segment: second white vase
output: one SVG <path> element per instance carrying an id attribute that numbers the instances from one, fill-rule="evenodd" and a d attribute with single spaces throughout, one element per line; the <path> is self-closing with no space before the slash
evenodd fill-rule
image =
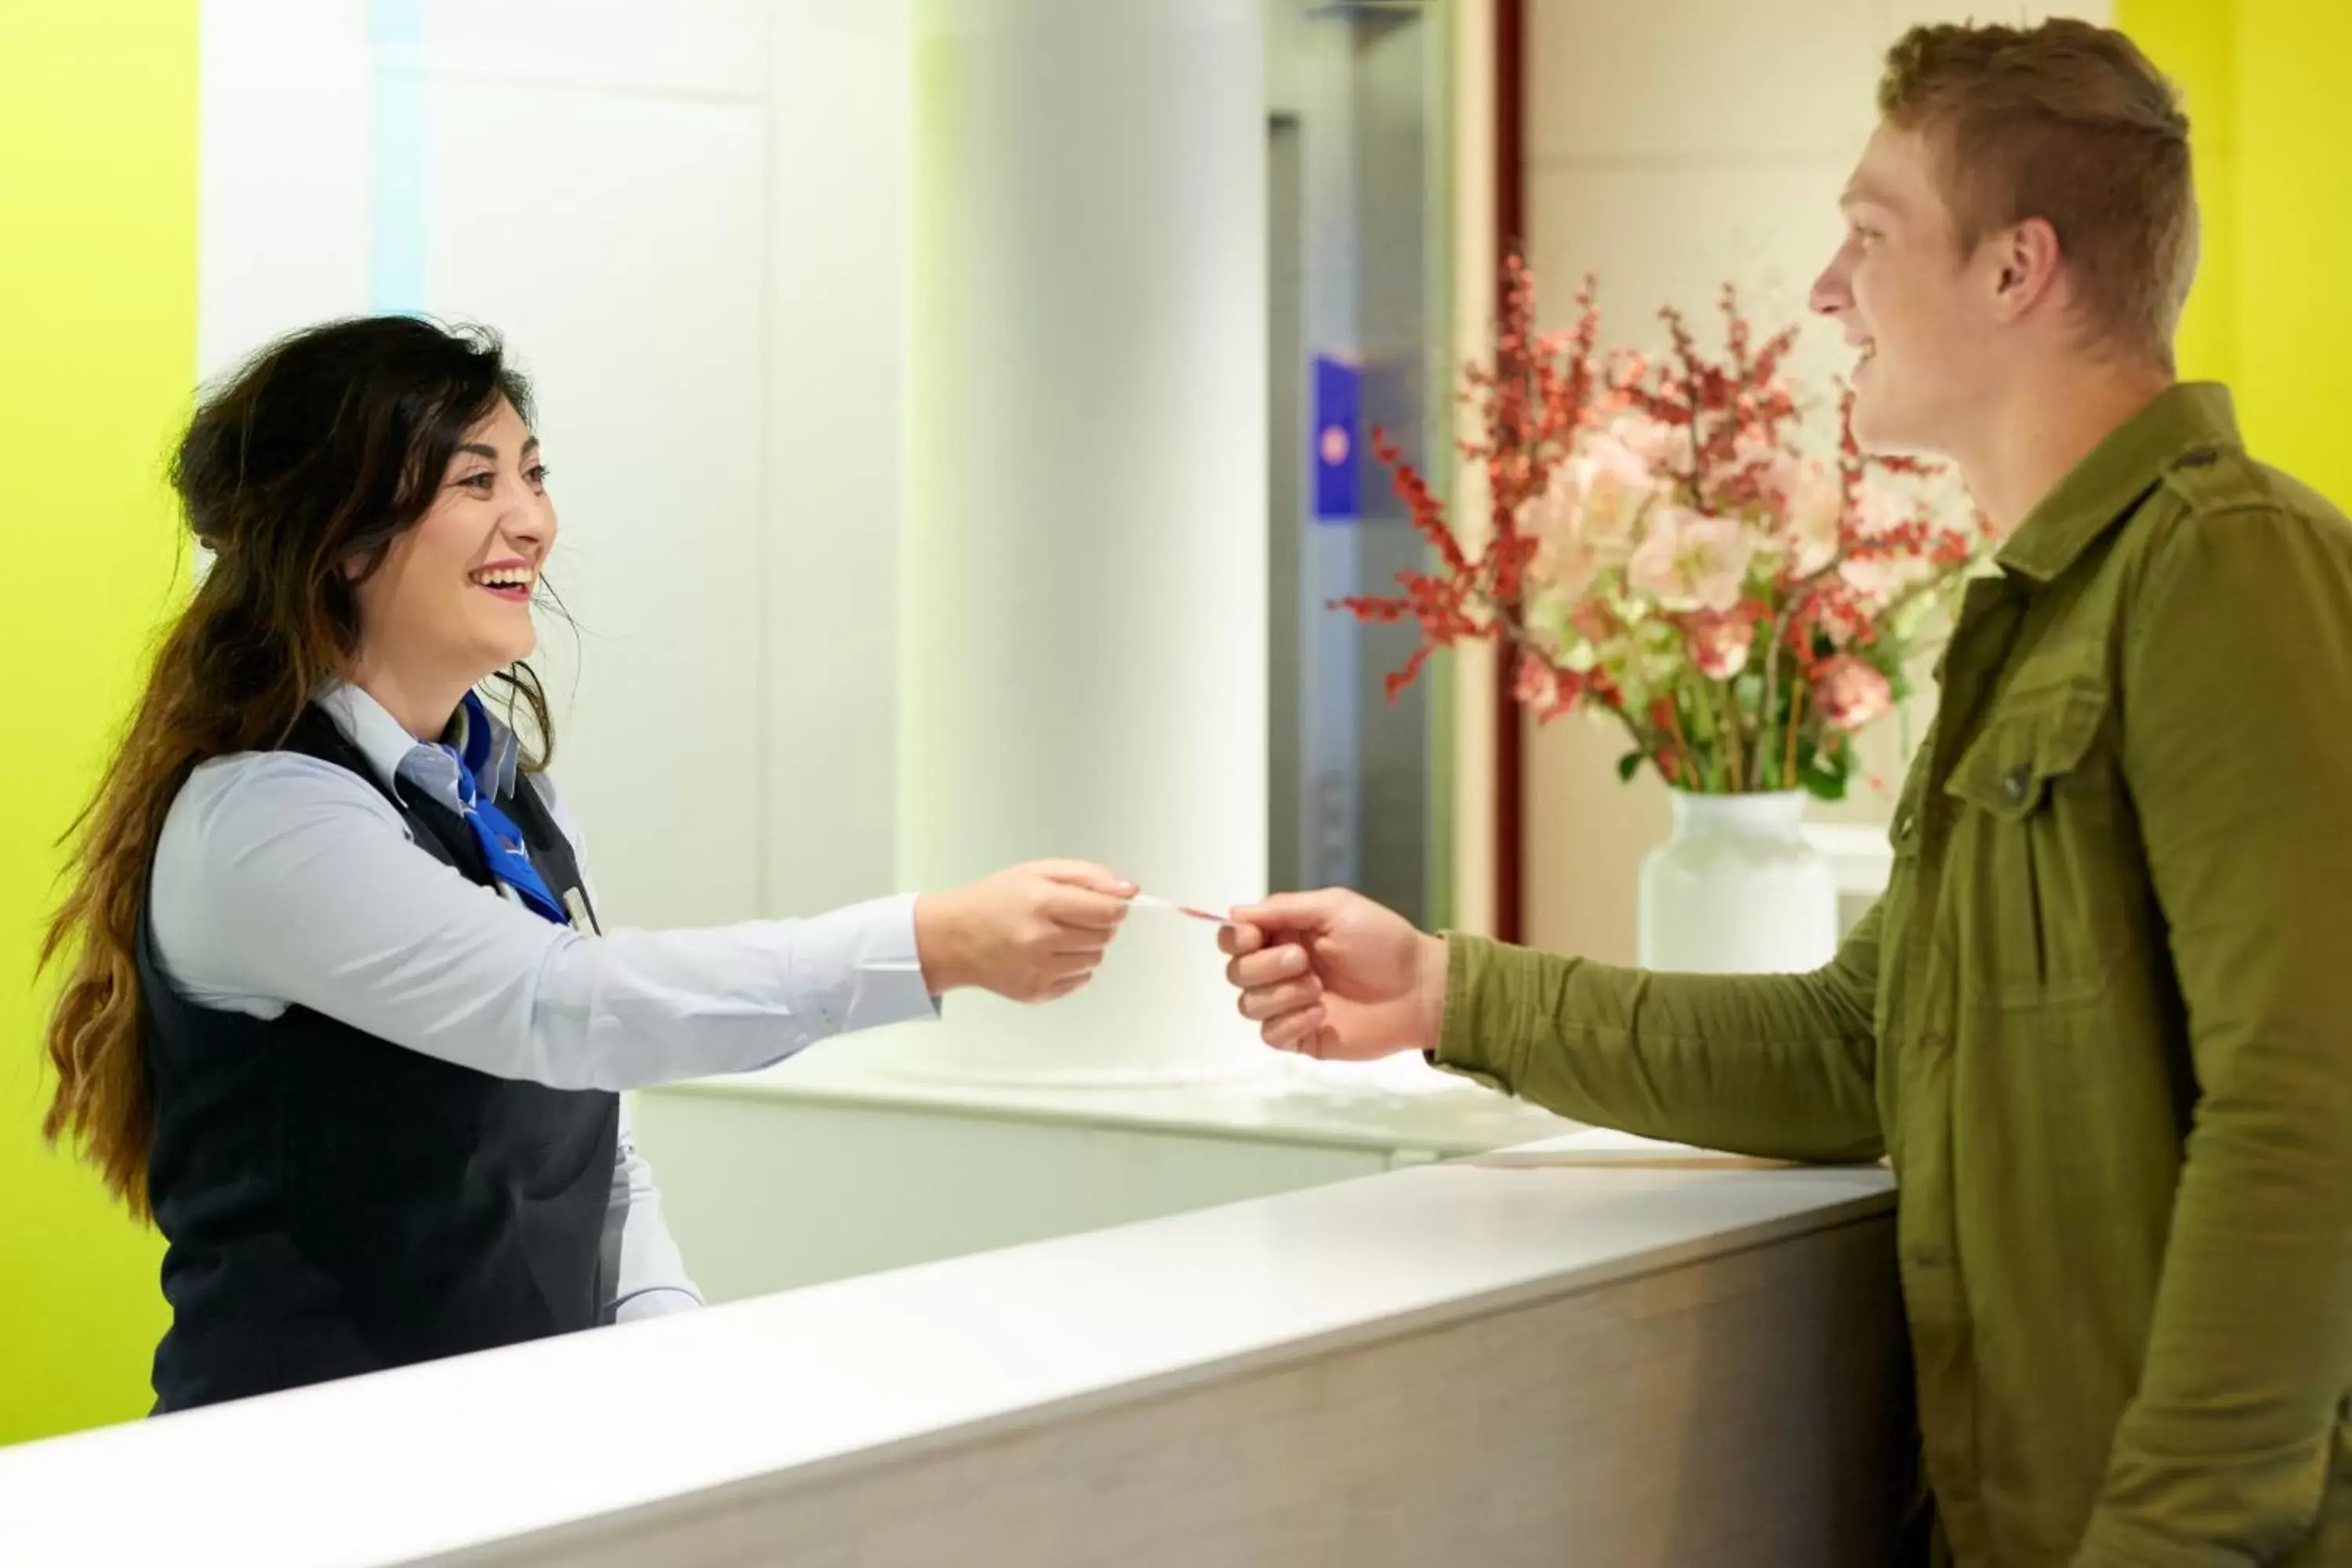
<path id="1" fill-rule="evenodd" d="M 1839 942 L 1839 893 L 1832 864 L 1802 834 L 1805 796 L 1801 792 L 1703 795 L 1676 790 L 1673 795 L 1674 826 L 1670 836 L 1645 858 L 1640 876 L 1639 963 L 1646 970 L 1712 973 L 1801 973 L 1818 968 L 1834 956 Z"/>

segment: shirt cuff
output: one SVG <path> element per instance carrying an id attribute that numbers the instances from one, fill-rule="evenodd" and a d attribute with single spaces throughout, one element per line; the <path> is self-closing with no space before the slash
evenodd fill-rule
<path id="1" fill-rule="evenodd" d="M 617 1303 L 613 1315 L 615 1324 L 637 1321 L 698 1309 L 704 1304 L 698 1296 L 686 1289 L 675 1287 L 654 1287 L 638 1291 Z"/>
<path id="2" fill-rule="evenodd" d="M 939 1016 L 939 1005 L 925 983 L 915 938 L 915 895 L 901 895 L 845 907 L 801 922 L 794 957 L 795 1009 L 816 1018 L 824 1036 Z"/>
<path id="3" fill-rule="evenodd" d="M 1438 1045 L 1425 1056 L 1432 1066 L 1471 1079 L 1498 1092 L 1511 1094 L 1510 1042 L 1514 1032 L 1503 966 L 1504 950 L 1490 939 L 1450 931 L 1444 933 L 1447 952 L 1446 990 Z"/>

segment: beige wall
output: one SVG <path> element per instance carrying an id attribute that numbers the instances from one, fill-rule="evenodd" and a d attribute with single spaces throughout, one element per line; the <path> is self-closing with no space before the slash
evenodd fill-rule
<path id="1" fill-rule="evenodd" d="M 1452 218 L 1454 338 L 1464 358 L 1475 354 L 1495 310 L 1496 231 L 1494 26 L 1495 0 L 1455 0 L 1451 43 L 1453 53 Z M 1453 930 L 1490 933 L 1495 911 L 1496 659 L 1491 648 L 1466 646 L 1440 667 L 1453 681 L 1455 721 L 1452 825 L 1454 842 Z M 1458 462 L 1452 507 L 1456 528 L 1469 540 L 1484 542 L 1488 501 L 1482 465 Z"/>
<path id="2" fill-rule="evenodd" d="M 1837 194 L 1873 121 L 1873 93 L 1884 48 L 1916 21 L 2032 19 L 2053 12 L 2108 20 L 2109 4 L 2020 5 L 2014 0 L 1669 0 L 1604 5 L 1580 0 L 1528 0 L 1527 164 L 1528 249 L 1549 327 L 1568 325 L 1576 279 L 1595 271 L 1610 342 L 1653 342 L 1659 306 L 1675 303 L 1711 330 L 1717 292 L 1727 279 L 1738 284 L 1753 319 L 1766 330 L 1802 317 L 1807 289 L 1838 237 Z M 1622 963 L 1634 957 L 1637 868 L 1667 826 L 1666 792 L 1650 774 L 1622 785 L 1612 765 L 1623 746 L 1596 721 L 1578 718 L 1540 728 L 1528 737 L 1526 820 L 1527 937 L 1535 944 Z M 1902 731 L 1892 720 L 1865 740 L 1866 769 L 1885 781 L 1816 815 L 1822 821 L 1884 821 L 1903 759 Z M 1848 360 L 1829 323 L 1810 323 L 1794 363 L 1808 384 L 1824 388 Z"/>

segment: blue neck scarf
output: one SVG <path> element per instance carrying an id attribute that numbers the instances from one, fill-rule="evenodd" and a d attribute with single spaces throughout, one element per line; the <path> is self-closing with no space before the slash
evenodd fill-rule
<path id="1" fill-rule="evenodd" d="M 457 743 L 444 742 L 440 748 L 457 763 L 462 815 L 496 881 L 513 891 L 527 908 L 559 925 L 570 923 L 562 907 L 529 856 L 523 831 L 479 785 L 479 773 L 489 764 L 493 735 L 489 719 L 478 695 L 468 691 L 462 701 L 455 728 L 458 736 Z"/>

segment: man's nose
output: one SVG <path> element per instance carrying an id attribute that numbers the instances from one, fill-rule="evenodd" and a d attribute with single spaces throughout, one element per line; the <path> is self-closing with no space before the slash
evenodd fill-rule
<path id="1" fill-rule="evenodd" d="M 1825 316 L 1833 316 L 1850 305 L 1852 300 L 1843 253 L 1830 262 L 1813 282 L 1810 295 L 1810 306 L 1813 312 Z"/>

